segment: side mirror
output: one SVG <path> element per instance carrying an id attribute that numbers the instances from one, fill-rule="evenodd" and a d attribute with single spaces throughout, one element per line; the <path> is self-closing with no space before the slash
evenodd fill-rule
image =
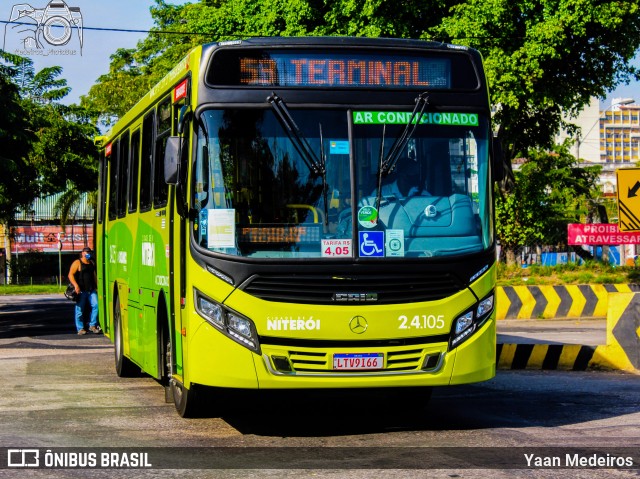
<path id="1" fill-rule="evenodd" d="M 496 137 L 492 137 L 492 143 L 491 148 L 492 160 L 493 180 L 497 182 L 503 180 L 505 176 L 505 172 L 504 155 L 501 144 L 500 140 Z"/>
<path id="2" fill-rule="evenodd" d="M 180 109 L 178 113 L 178 117 L 177 132 L 180 136 L 183 133 L 186 122 L 190 119 L 191 115 L 191 106 L 183 105 Z"/>
<path id="3" fill-rule="evenodd" d="M 170 136 L 167 140 L 164 157 L 164 172 L 165 182 L 170 185 L 177 185 L 179 181 L 180 157 L 182 138 L 177 136 Z"/>

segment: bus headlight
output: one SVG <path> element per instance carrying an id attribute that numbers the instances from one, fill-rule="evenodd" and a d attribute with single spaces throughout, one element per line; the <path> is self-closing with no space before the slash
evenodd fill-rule
<path id="1" fill-rule="evenodd" d="M 453 349 L 461 344 L 483 325 L 490 316 L 494 308 L 494 293 L 493 291 L 477 303 L 471 308 L 456 318 L 453 324 L 451 340 L 449 349 Z"/>
<path id="2" fill-rule="evenodd" d="M 455 326 L 455 334 L 458 335 L 468 328 L 473 325 L 473 311 L 469 311 L 456 319 Z"/>
<path id="3" fill-rule="evenodd" d="M 494 295 L 492 294 L 479 302 L 477 309 L 476 316 L 483 317 L 489 313 L 493 310 Z"/>
<path id="4" fill-rule="evenodd" d="M 196 309 L 198 314 L 224 334 L 238 343 L 259 354 L 260 350 L 259 343 L 255 326 L 251 320 L 207 297 L 199 291 L 195 289 L 196 303 Z"/>
<path id="5" fill-rule="evenodd" d="M 247 339 L 251 339 L 251 324 L 249 320 L 235 315 L 231 313 L 228 316 L 229 327 Z"/>
<path id="6" fill-rule="evenodd" d="M 224 317 L 222 307 L 218 304 L 208 300 L 203 297 L 198 297 L 198 304 L 201 315 L 212 322 L 219 327 L 224 326 Z"/>

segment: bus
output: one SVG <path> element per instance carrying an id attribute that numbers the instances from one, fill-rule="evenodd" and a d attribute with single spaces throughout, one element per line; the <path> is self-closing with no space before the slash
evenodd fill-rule
<path id="1" fill-rule="evenodd" d="M 160 381 L 181 417 L 192 417 L 214 407 L 209 395 L 214 391 L 367 388 L 410 388 L 428 393 L 432 387 L 485 381 L 495 376 L 496 350 L 495 295 L 496 265 L 492 184 L 502 177 L 503 166 L 492 130 L 488 88 L 479 51 L 463 46 L 415 40 L 321 37 L 317 38 L 261 38 L 205 44 L 195 48 L 102 137 L 96 236 L 100 316 L 105 334 L 114 344 L 116 374 L 122 377 L 144 373 Z"/>

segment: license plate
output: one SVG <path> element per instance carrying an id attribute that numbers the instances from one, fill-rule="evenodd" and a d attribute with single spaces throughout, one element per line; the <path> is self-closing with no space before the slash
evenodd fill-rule
<path id="1" fill-rule="evenodd" d="M 357 354 L 346 353 L 342 354 L 333 354 L 333 370 L 372 370 L 383 369 L 384 363 L 384 355 L 381 353 L 369 353 Z"/>

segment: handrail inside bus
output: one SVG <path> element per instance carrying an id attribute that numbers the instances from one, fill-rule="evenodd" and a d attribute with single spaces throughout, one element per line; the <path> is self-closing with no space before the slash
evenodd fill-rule
<path id="1" fill-rule="evenodd" d="M 314 223 L 318 223 L 319 217 L 318 210 L 314 207 L 310 205 L 304 204 L 287 204 L 286 207 L 290 209 L 307 209 L 313 212 Z"/>

